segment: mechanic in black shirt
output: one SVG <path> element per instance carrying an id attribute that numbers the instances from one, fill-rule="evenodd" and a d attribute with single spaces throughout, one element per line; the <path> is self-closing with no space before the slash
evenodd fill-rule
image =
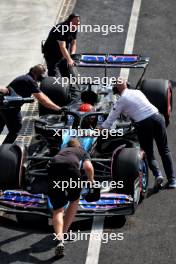
<path id="1" fill-rule="evenodd" d="M 76 42 L 77 32 L 77 28 L 80 22 L 80 18 L 78 14 L 74 14 L 72 13 L 67 20 L 63 22 L 58 24 L 52 28 L 44 45 L 42 51 L 44 55 L 46 62 L 49 76 L 57 76 L 56 63 L 62 77 L 69 77 L 68 65 L 71 66 L 75 63 L 74 62 L 71 57 L 71 55 L 76 53 L 77 44 Z"/>
<path id="2" fill-rule="evenodd" d="M 43 65 L 42 64 L 38 64 L 30 69 L 29 73 L 25 75 L 20 76 L 13 80 L 7 87 L 8 88 L 2 88 L 1 87 L 0 92 L 5 95 L 9 95 L 13 96 L 17 94 L 18 95 L 22 96 L 23 98 L 32 96 L 33 95 L 41 104 L 50 109 L 57 111 L 61 108 L 60 107 L 52 102 L 44 93 L 39 90 L 38 84 L 42 79 L 43 74 L 45 73 L 45 69 Z M 21 108 L 19 107 L 8 109 L 1 109 L 0 112 L 0 134 L 3 130 L 5 125 L 6 125 L 9 131 L 9 132 L 5 139 L 2 143 L 13 143 L 15 140 L 22 126 L 22 117 L 20 112 Z"/>
<path id="3" fill-rule="evenodd" d="M 80 168 L 80 162 L 83 161 L 82 165 L 85 172 L 88 178 L 88 181 L 93 184 L 94 180 L 94 170 L 92 164 L 90 160 L 89 154 L 82 149 L 80 143 L 77 139 L 69 139 L 68 146 L 60 151 L 54 158 L 51 162 L 48 169 L 49 177 L 49 195 L 51 202 L 53 206 L 53 223 L 58 242 L 55 253 L 57 257 L 58 256 L 64 255 L 64 249 L 63 234 L 66 234 L 73 220 L 77 210 L 81 189 L 78 183 L 81 177 Z M 64 206 L 69 202 L 70 202 L 68 207 L 65 212 L 64 221 L 63 220 L 64 210 Z M 62 181 L 68 182 L 68 186 L 62 188 Z M 71 181 L 75 183 L 74 187 L 69 184 Z M 53 182 L 59 182 L 61 183 L 57 186 Z"/>

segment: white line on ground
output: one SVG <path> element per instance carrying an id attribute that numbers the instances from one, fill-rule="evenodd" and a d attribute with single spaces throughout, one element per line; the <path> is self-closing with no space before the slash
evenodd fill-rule
<path id="1" fill-rule="evenodd" d="M 142 0 L 134 0 L 130 19 L 129 24 L 126 41 L 124 50 L 124 54 L 132 54 L 133 52 L 134 43 L 136 34 L 137 27 L 140 10 Z M 130 69 L 124 68 L 120 70 L 120 76 L 122 76 L 126 79 L 128 79 L 129 75 Z"/>
<path id="2" fill-rule="evenodd" d="M 99 217 L 94 217 L 94 218 L 92 226 L 91 234 L 88 247 L 86 262 L 86 264 L 98 264 L 101 245 L 101 239 L 97 240 L 93 239 L 93 234 L 94 232 L 102 234 L 103 233 L 104 217 L 101 217 L 101 219 L 97 218 Z M 136 33 L 138 21 L 140 10 L 142 0 L 134 0 L 130 18 L 129 24 L 126 41 L 124 50 L 124 54 L 132 54 L 133 50 Z M 129 75 L 129 69 L 121 69 L 120 74 L 120 76 L 122 76 L 126 79 L 128 79 Z"/>
<path id="3" fill-rule="evenodd" d="M 88 251 L 87 253 L 86 264 L 98 264 L 99 259 L 99 255 L 101 246 L 101 236 L 103 232 L 104 218 L 105 217 L 100 217 L 96 216 L 95 218 L 94 216 L 92 227 L 89 243 Z M 98 234 L 98 239 L 93 236 L 94 233 Z"/>

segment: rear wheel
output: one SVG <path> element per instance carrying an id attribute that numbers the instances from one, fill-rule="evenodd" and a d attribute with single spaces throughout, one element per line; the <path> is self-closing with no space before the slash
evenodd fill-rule
<path id="1" fill-rule="evenodd" d="M 68 86 L 62 87 L 60 83 L 59 85 L 59 79 L 56 79 L 56 77 L 46 77 L 41 83 L 40 90 L 44 93 L 56 104 L 60 106 L 64 106 L 68 104 L 69 100 L 69 88 Z M 46 108 L 40 104 L 39 105 L 39 115 L 54 114 L 56 114 L 56 112 Z"/>
<path id="2" fill-rule="evenodd" d="M 172 110 L 172 87 L 171 82 L 167 80 L 157 79 L 150 79 L 148 80 L 143 80 L 142 84 L 141 85 L 141 91 L 144 93 L 151 103 L 155 105 L 158 109 L 164 116 L 165 117 L 166 125 L 168 125 L 169 124 Z"/>

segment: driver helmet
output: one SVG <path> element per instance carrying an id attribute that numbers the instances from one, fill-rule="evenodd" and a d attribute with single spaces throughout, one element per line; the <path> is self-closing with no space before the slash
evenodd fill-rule
<path id="1" fill-rule="evenodd" d="M 93 106 L 91 104 L 87 103 L 84 103 L 80 105 L 79 110 L 81 112 L 90 112 L 95 110 Z"/>

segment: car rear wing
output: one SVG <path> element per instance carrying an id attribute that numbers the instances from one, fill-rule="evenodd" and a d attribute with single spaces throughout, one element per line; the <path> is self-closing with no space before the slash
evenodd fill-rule
<path id="1" fill-rule="evenodd" d="M 110 68 L 140 68 L 145 69 L 147 66 L 149 62 L 149 58 L 136 54 L 95 54 L 86 53 L 82 54 L 76 54 L 72 56 L 73 59 L 76 67 L 91 67 Z"/>
<path id="2" fill-rule="evenodd" d="M 74 65 L 72 69 L 77 67 L 98 68 L 103 68 L 105 72 L 105 78 L 107 75 L 107 70 L 111 68 L 126 68 L 131 69 L 129 68 L 138 69 L 142 69 L 142 72 L 140 77 L 136 85 L 136 89 L 138 89 L 139 88 L 146 70 L 149 63 L 149 57 L 144 56 L 137 54 L 100 54 L 92 53 L 94 54 L 88 53 L 84 53 L 82 54 L 76 54 L 72 55 L 72 59 L 75 61 Z"/>

